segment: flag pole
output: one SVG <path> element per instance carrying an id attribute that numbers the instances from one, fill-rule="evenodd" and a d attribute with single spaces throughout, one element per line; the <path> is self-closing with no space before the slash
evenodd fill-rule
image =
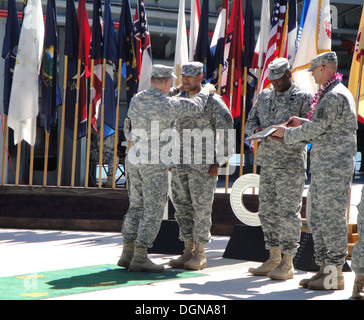
<path id="1" fill-rule="evenodd" d="M 117 162 L 117 153 L 118 147 L 117 149 L 119 134 L 118 136 L 119 130 L 118 132 L 119 120 L 120 99 L 121 85 L 121 76 L 122 64 L 122 60 L 120 57 L 119 61 L 118 72 L 117 94 L 116 114 L 115 125 L 114 149 L 113 160 L 113 178 L 112 187 L 114 190 L 116 186 L 116 182 Z"/>
<path id="2" fill-rule="evenodd" d="M 76 86 L 76 91 L 77 89 L 75 108 L 74 122 L 73 143 L 72 163 L 71 182 L 71 187 L 74 187 L 75 174 L 76 154 L 77 141 L 78 129 L 78 122 L 79 115 L 78 117 L 79 109 L 79 95 L 80 83 L 81 63 L 81 59 L 78 59 L 77 79 Z"/>
<path id="3" fill-rule="evenodd" d="M 235 62 L 235 58 L 232 58 L 231 74 L 230 85 L 230 101 L 229 108 L 231 114 L 232 106 L 233 91 L 234 79 L 234 74 Z M 226 194 L 228 190 L 229 178 L 229 158 L 226 163 L 226 167 L 225 186 L 225 192 Z"/>
<path id="4" fill-rule="evenodd" d="M 241 136 L 240 155 L 240 161 L 239 176 L 242 176 L 243 172 L 243 159 L 244 149 L 245 125 L 246 111 L 246 107 L 247 87 L 247 67 L 244 67 L 244 93 L 243 105 L 241 131 Z"/>
<path id="5" fill-rule="evenodd" d="M 30 164 L 29 181 L 29 186 L 32 186 L 33 182 L 33 175 L 34 159 L 34 146 L 31 146 L 30 153 Z"/>
<path id="6" fill-rule="evenodd" d="M 259 92 L 261 80 L 261 67 L 258 67 L 258 75 L 257 92 L 257 97 L 259 94 Z M 258 141 L 256 140 L 254 140 L 254 159 L 255 159 L 257 151 L 258 145 Z M 253 165 L 253 173 L 255 174 L 257 171 L 257 167 L 254 163 Z"/>
<path id="7" fill-rule="evenodd" d="M 100 135 L 99 140 L 100 138 L 99 155 L 99 171 L 98 184 L 98 188 L 101 188 L 101 182 L 103 158 L 103 145 L 104 125 L 104 101 L 105 93 L 106 63 L 106 58 L 104 58 L 103 61 L 103 65 L 102 86 L 102 95 L 101 112 L 100 131 Z"/>
<path id="8" fill-rule="evenodd" d="M 46 136 L 45 147 L 44 164 L 43 182 L 43 186 L 46 186 L 47 182 L 47 178 L 48 164 L 49 144 L 49 133 L 46 129 Z"/>
<path id="9" fill-rule="evenodd" d="M 217 91 L 220 96 L 221 94 L 221 85 L 222 69 L 222 64 L 219 64 L 218 75 L 218 87 Z"/>
<path id="10" fill-rule="evenodd" d="M 19 178 L 20 160 L 21 150 L 21 140 L 17 145 L 17 157 L 16 166 L 16 170 L 15 185 L 17 186 L 19 183 L 18 184 Z"/>
<path id="11" fill-rule="evenodd" d="M 176 66 L 176 80 L 175 85 L 178 86 L 179 84 L 179 77 L 180 71 L 179 73 L 180 69 L 180 65 L 178 63 Z"/>
<path id="12" fill-rule="evenodd" d="M 5 113 L 4 118 L 3 136 L 3 146 L 2 163 L 2 173 L 1 184 L 4 185 L 5 173 L 5 156 L 6 152 L 7 136 L 7 116 Z"/>
<path id="13" fill-rule="evenodd" d="M 60 186 L 61 174 L 62 167 L 63 151 L 64 137 L 64 133 L 65 123 L 64 125 L 65 119 L 65 106 L 66 100 L 67 80 L 68 61 L 68 57 L 69 56 L 65 55 L 64 64 L 64 73 L 63 94 L 62 110 L 61 121 L 61 128 L 60 137 L 59 154 L 58 165 L 57 180 L 57 184 L 58 188 Z"/>
<path id="14" fill-rule="evenodd" d="M 91 130 L 92 110 L 93 109 L 92 102 L 92 93 L 94 82 L 94 59 L 91 59 L 91 66 L 90 87 L 90 98 L 88 114 L 88 119 L 87 140 L 86 158 L 85 179 L 85 188 L 88 188 L 89 174 L 90 155 L 91 137 Z"/>

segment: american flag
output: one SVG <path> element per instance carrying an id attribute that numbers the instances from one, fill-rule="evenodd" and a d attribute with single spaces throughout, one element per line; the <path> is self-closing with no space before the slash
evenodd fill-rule
<path id="1" fill-rule="evenodd" d="M 263 67 L 260 88 L 260 92 L 265 89 L 269 85 L 268 74 L 269 73 L 268 66 L 275 58 L 279 57 L 282 45 L 284 45 L 284 41 L 282 41 L 284 38 L 283 32 L 284 30 L 284 23 L 287 7 L 287 0 L 275 0 L 274 3 L 271 16 L 271 25 L 266 56 Z"/>
<path id="2" fill-rule="evenodd" d="M 147 19 L 146 15 L 145 8 L 144 0 L 138 0 L 135 14 L 134 25 L 134 33 L 136 45 L 136 50 L 137 66 L 139 82 L 139 91 L 146 89 L 145 82 L 149 81 L 151 71 L 152 63 L 152 57 L 150 37 Z"/>

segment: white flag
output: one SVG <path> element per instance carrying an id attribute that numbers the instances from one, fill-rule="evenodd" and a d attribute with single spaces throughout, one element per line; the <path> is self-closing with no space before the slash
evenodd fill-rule
<path id="1" fill-rule="evenodd" d="M 8 124 L 14 131 L 14 145 L 24 140 L 34 147 L 36 134 L 36 118 L 38 114 L 38 86 L 39 80 L 38 78 L 41 66 L 41 60 L 43 48 L 44 34 L 44 26 L 41 0 L 29 0 L 24 10 L 24 16 L 20 36 L 17 55 L 9 106 L 8 120 Z"/>
<path id="2" fill-rule="evenodd" d="M 312 93 L 316 93 L 317 87 L 311 73 L 306 70 L 311 66 L 310 60 L 322 52 L 331 51 L 331 34 L 330 11 L 330 0 L 320 0 L 318 1 L 311 1 L 307 13 L 306 18 L 304 22 L 302 32 L 293 66 L 293 80 L 301 87 Z"/>
<path id="3" fill-rule="evenodd" d="M 176 40 L 175 55 L 175 59 L 174 63 L 175 73 L 178 69 L 178 79 L 175 80 L 178 85 L 180 82 L 181 69 L 182 65 L 188 62 L 188 56 L 187 35 L 186 31 L 185 8 L 185 0 L 180 0 L 179 5 L 179 9 Z"/>
<path id="4" fill-rule="evenodd" d="M 200 9 L 199 0 L 191 0 L 190 26 L 189 45 L 189 59 L 190 61 L 194 61 L 194 57 L 195 53 L 198 34 L 200 17 Z"/>

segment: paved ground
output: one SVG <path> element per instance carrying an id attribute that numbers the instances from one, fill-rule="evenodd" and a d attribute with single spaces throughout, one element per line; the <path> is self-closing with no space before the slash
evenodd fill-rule
<path id="1" fill-rule="evenodd" d="M 57 300 L 154 300 L 229 300 L 342 300 L 350 299 L 354 276 L 353 272 L 345 272 L 345 291 L 312 291 L 298 287 L 299 280 L 313 274 L 297 270 L 294 279 L 286 281 L 272 281 L 265 277 L 258 277 L 250 276 L 247 272 L 248 268 L 259 265 L 259 263 L 232 259 L 227 259 L 222 257 L 228 241 L 230 237 L 219 237 L 215 236 L 207 247 L 208 267 L 201 272 L 207 276 L 178 280 L 174 280 L 146 285 L 117 288 L 53 298 Z M 121 252 L 122 239 L 120 233 L 77 232 L 63 231 L 23 230 L 1 229 L 0 234 L 0 241 L 1 263 L 0 276 L 38 273 L 44 271 L 103 264 L 116 263 Z M 173 256 L 161 254 L 150 254 L 153 261 L 166 265 Z"/>
<path id="2" fill-rule="evenodd" d="M 249 267 L 255 267 L 261 263 L 256 262 L 222 258 L 230 237 L 214 236 L 207 246 L 208 267 L 201 272 L 206 276 L 193 278 L 167 281 L 145 285 L 116 288 L 54 298 L 54 300 L 134 300 L 138 301 L 157 300 L 163 303 L 174 300 L 181 301 L 212 300 L 350 300 L 354 278 L 354 272 L 345 272 L 345 290 L 339 291 L 313 291 L 298 287 L 299 280 L 314 274 L 297 270 L 293 279 L 285 281 L 272 281 L 265 277 L 255 277 L 248 274 Z M 23 274 L 30 274 L 53 270 L 103 264 L 116 263 L 121 253 L 122 240 L 120 233 L 80 232 L 63 231 L 0 229 L 0 246 L 1 258 L 0 277 Z M 360 200 L 362 185 L 362 176 L 354 177 L 351 200 L 350 222 L 355 223 L 357 210 L 356 206 Z M 157 254 L 149 255 L 155 262 L 166 265 L 173 255 Z"/>

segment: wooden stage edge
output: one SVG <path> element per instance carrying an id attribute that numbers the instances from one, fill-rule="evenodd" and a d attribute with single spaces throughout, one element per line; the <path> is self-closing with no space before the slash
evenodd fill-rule
<path id="1" fill-rule="evenodd" d="M 127 190 L 119 188 L 115 189 L 100 188 L 37 186 L 27 186 L 1 185 L 0 190 L 0 228 L 29 229 L 88 231 L 120 232 L 123 218 L 129 208 L 129 200 Z M 230 204 L 230 194 L 216 193 L 213 204 L 211 235 L 232 235 L 235 225 L 243 223 L 235 216 Z M 244 205 L 252 212 L 258 212 L 258 195 L 244 195 Z M 168 220 L 174 220 L 174 207 L 169 200 Z M 306 201 L 304 197 L 301 214 L 305 218 L 305 207 Z"/>

